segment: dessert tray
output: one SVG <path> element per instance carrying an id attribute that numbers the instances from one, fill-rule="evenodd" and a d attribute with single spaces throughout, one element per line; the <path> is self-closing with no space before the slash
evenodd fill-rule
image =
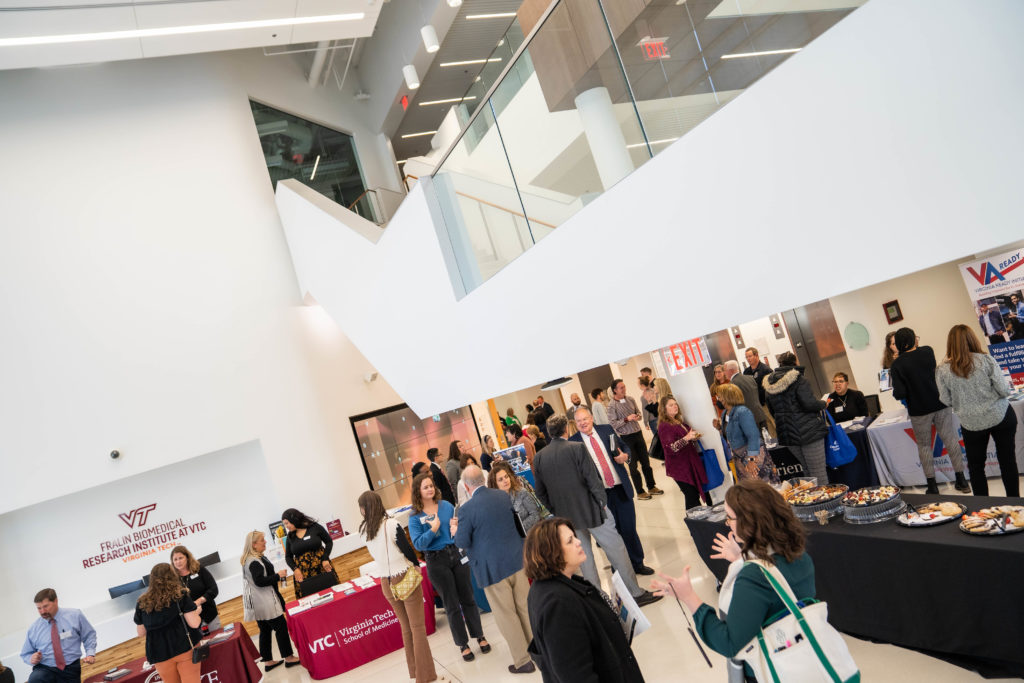
<path id="1" fill-rule="evenodd" d="M 996 506 L 965 514 L 961 519 L 959 528 L 966 533 L 973 535 L 1004 535 L 1024 531 L 1024 506 L 1002 505 L 1004 506 Z"/>
<path id="2" fill-rule="evenodd" d="M 908 507 L 905 512 L 899 515 L 895 520 L 899 525 L 910 527 L 923 527 L 941 525 L 961 518 L 967 512 L 967 507 L 959 503 L 948 501 L 930 503 L 918 506 L 916 508 Z"/>

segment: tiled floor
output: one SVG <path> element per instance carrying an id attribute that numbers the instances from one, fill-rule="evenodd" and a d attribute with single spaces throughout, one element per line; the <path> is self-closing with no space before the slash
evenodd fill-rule
<path id="1" fill-rule="evenodd" d="M 687 633 L 682 615 L 674 602 L 666 599 L 646 608 L 645 613 L 652 622 L 652 629 L 636 638 L 633 648 L 648 683 L 667 681 L 726 681 L 724 658 L 709 651 L 714 667 L 709 669 Z M 649 501 L 637 501 L 638 530 L 644 543 L 648 565 L 674 576 L 689 564 L 697 589 L 711 605 L 716 599 L 714 579 L 701 562 L 682 521 L 683 496 L 659 468 L 655 470 L 657 479 L 666 493 Z M 931 683 L 961 683 L 982 679 L 979 675 L 916 652 L 889 645 L 875 644 L 848 637 L 847 642 L 865 681 L 927 681 Z M 438 612 L 438 630 L 429 639 L 438 673 L 454 681 L 484 681 L 491 683 L 541 681 L 541 674 L 513 675 L 506 670 L 512 659 L 490 614 L 483 614 L 484 631 L 493 646 L 492 652 L 486 655 L 477 654 L 475 661 L 466 664 L 451 641 L 443 613 Z M 327 680 L 339 682 L 403 682 L 409 680 L 403 654 L 400 650 L 352 671 Z M 301 666 L 287 670 L 282 667 L 265 676 L 266 683 L 306 683 L 312 680 Z M 998 479 L 990 479 L 990 496 L 1003 495 L 1004 489 Z M 943 492 L 956 495 L 951 486 L 943 485 Z M 643 585 L 648 586 L 650 577 L 640 577 Z M 602 577 L 607 587 L 610 578 L 606 572 Z"/>

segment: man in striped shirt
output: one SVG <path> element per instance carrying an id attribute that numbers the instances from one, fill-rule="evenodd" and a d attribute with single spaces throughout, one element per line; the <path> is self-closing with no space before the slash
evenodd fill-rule
<path id="1" fill-rule="evenodd" d="M 653 495 L 659 495 L 665 493 L 656 486 L 645 441 L 641 429 L 642 414 L 635 400 L 626 395 L 626 388 L 622 379 L 615 379 L 612 384 L 612 400 L 608 407 L 609 422 L 617 434 L 626 445 L 632 456 L 629 462 L 630 476 L 637 493 L 637 498 L 641 500 L 650 500 Z M 644 490 L 643 479 L 646 479 L 648 491 Z M 640 468 L 644 473 L 641 479 Z"/>

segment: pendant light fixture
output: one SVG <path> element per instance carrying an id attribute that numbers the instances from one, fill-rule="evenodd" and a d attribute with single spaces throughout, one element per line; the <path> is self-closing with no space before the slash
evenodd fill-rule
<path id="1" fill-rule="evenodd" d="M 418 89 L 420 85 L 420 80 L 418 74 L 414 65 L 410 63 L 402 67 L 402 71 L 404 78 L 409 89 L 414 90 Z"/>
<path id="2" fill-rule="evenodd" d="M 448 6 L 453 8 L 458 7 L 462 5 L 462 0 L 447 0 L 447 2 Z"/>
<path id="3" fill-rule="evenodd" d="M 434 53 L 438 51 L 440 47 L 437 34 L 433 26 L 428 23 L 421 28 L 421 36 L 427 53 Z"/>

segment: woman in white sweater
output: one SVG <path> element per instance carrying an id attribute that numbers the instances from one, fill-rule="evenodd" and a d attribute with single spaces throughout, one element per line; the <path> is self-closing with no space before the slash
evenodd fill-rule
<path id="1" fill-rule="evenodd" d="M 940 401 L 952 407 L 961 423 L 973 495 L 988 496 L 985 466 L 989 437 L 994 440 L 1006 496 L 1016 497 L 1020 495 L 1018 468 L 1015 457 L 1015 435 L 1017 427 L 1017 418 L 1007 399 L 1011 390 L 997 363 L 984 350 L 973 330 L 963 324 L 952 327 L 948 333 L 946 359 L 935 369 Z"/>
<path id="2" fill-rule="evenodd" d="M 418 567 L 419 563 L 414 550 L 399 522 L 388 516 L 380 497 L 376 492 L 366 491 L 357 499 L 362 519 L 359 531 L 380 571 L 382 592 L 400 622 L 409 675 L 417 683 L 426 683 L 439 680 L 434 664 L 425 629 L 425 612 L 422 583 L 403 600 L 399 600 L 393 595 L 391 585 L 400 581 L 410 566 Z"/>

